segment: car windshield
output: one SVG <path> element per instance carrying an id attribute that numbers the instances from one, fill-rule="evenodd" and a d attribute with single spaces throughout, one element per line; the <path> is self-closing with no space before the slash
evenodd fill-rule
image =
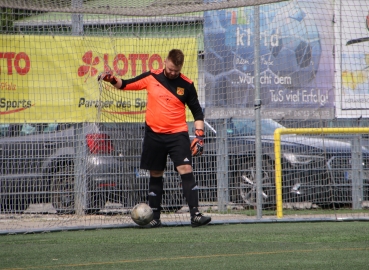
<path id="1" fill-rule="evenodd" d="M 232 118 L 229 124 L 228 133 L 232 133 L 233 135 L 254 136 L 256 128 L 256 124 L 255 120 L 251 119 L 246 119 Z M 264 135 L 273 135 L 276 128 L 283 128 L 285 127 L 271 119 L 262 119 L 261 122 L 261 134 Z"/>
<path id="2" fill-rule="evenodd" d="M 33 123 L 31 124 L 25 123 L 23 124 L 0 124 L 0 137 L 12 137 L 23 136 L 39 134 L 44 133 L 48 133 L 55 132 L 61 130 L 65 130 L 65 129 L 70 127 L 70 124 L 47 123 Z"/>

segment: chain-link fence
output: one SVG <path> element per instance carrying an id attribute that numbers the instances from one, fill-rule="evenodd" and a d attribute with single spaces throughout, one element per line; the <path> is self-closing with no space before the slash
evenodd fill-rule
<path id="1" fill-rule="evenodd" d="M 167 52 L 173 48 L 180 48 L 186 56 L 182 72 L 194 81 L 205 116 L 205 150 L 203 156 L 194 158 L 194 170 L 198 186 L 201 211 L 207 212 L 215 223 L 355 219 L 367 219 L 369 203 L 368 97 L 369 82 L 368 19 L 369 5 L 363 1 L 261 1 L 256 7 L 245 1 L 125 1 L 27 1 L 1 1 L 0 98 L 0 229 L 1 233 L 87 228 L 135 226 L 129 217 L 133 205 L 147 201 L 149 174 L 139 168 L 147 99 L 145 91 L 119 91 L 98 82 L 96 77 L 103 71 L 112 70 L 115 75 L 127 79 L 149 70 L 163 68 Z M 169 225 L 189 224 L 189 214 L 186 201 L 182 194 L 181 179 L 169 157 L 164 177 L 163 223 Z M 194 133 L 192 114 L 186 110 L 190 136 Z"/>

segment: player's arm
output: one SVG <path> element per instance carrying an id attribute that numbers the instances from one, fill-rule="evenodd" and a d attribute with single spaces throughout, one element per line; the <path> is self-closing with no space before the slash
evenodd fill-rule
<path id="1" fill-rule="evenodd" d="M 197 92 L 195 88 L 193 82 L 189 88 L 189 93 L 186 103 L 190 110 L 194 118 L 195 122 L 195 128 L 198 129 L 204 129 L 204 115 L 202 107 L 200 105 L 198 98 Z"/>
<path id="2" fill-rule="evenodd" d="M 111 84 L 116 88 L 119 90 L 123 83 L 121 79 L 115 76 L 110 72 L 104 72 L 98 76 L 98 81 L 102 80 Z"/>
<path id="3" fill-rule="evenodd" d="M 204 130 L 204 121 L 202 120 L 198 120 L 194 122 L 195 131 L 196 130 Z"/>
<path id="4" fill-rule="evenodd" d="M 204 116 L 203 111 L 199 103 L 199 102 L 196 90 L 193 84 L 192 84 L 190 89 L 190 93 L 189 98 L 187 102 L 187 104 L 193 115 L 195 122 L 194 121 L 195 132 L 195 136 L 196 136 L 191 143 L 191 148 L 192 154 L 193 156 L 197 156 L 202 155 L 203 151 L 205 134 L 204 136 Z"/>
<path id="5" fill-rule="evenodd" d="M 204 137 L 205 139 L 204 130 L 204 121 L 202 120 L 198 120 L 194 122 L 195 130 L 195 136 L 196 136 L 191 143 L 191 148 L 192 156 L 197 156 L 202 155 L 204 146 Z"/>
<path id="6" fill-rule="evenodd" d="M 115 76 L 108 72 L 103 72 L 98 78 L 99 82 L 101 80 L 108 82 L 114 86 L 115 88 L 125 90 L 139 90 L 146 89 L 147 87 L 148 81 L 149 83 L 148 78 L 150 74 L 150 72 L 146 72 L 134 78 L 126 80 L 124 80 Z"/>

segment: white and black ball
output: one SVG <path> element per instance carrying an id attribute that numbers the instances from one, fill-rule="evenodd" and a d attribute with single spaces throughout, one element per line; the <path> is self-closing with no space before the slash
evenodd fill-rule
<path id="1" fill-rule="evenodd" d="M 153 211 L 151 207 L 145 203 L 140 203 L 136 205 L 135 205 L 132 210 L 131 213 L 131 217 L 134 222 L 138 225 L 142 226 L 146 225 L 152 221 L 153 219 Z"/>

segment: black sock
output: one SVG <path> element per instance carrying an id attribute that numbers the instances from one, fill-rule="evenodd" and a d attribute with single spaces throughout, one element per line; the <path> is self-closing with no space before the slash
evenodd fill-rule
<path id="1" fill-rule="evenodd" d="M 181 175 L 183 191 L 184 197 L 186 198 L 190 211 L 191 216 L 193 216 L 198 212 L 198 205 L 199 201 L 198 194 L 198 187 L 196 181 L 195 183 L 195 178 L 193 172 Z"/>
<path id="2" fill-rule="evenodd" d="M 163 191 L 163 177 L 152 177 L 151 175 L 149 183 L 149 192 L 148 197 L 149 205 L 153 210 L 154 215 L 154 219 L 160 219 L 161 204 Z"/>
<path id="3" fill-rule="evenodd" d="M 199 212 L 198 207 L 192 207 L 194 208 L 190 208 L 190 213 L 191 217 L 195 216 L 197 212 L 198 214 Z"/>

